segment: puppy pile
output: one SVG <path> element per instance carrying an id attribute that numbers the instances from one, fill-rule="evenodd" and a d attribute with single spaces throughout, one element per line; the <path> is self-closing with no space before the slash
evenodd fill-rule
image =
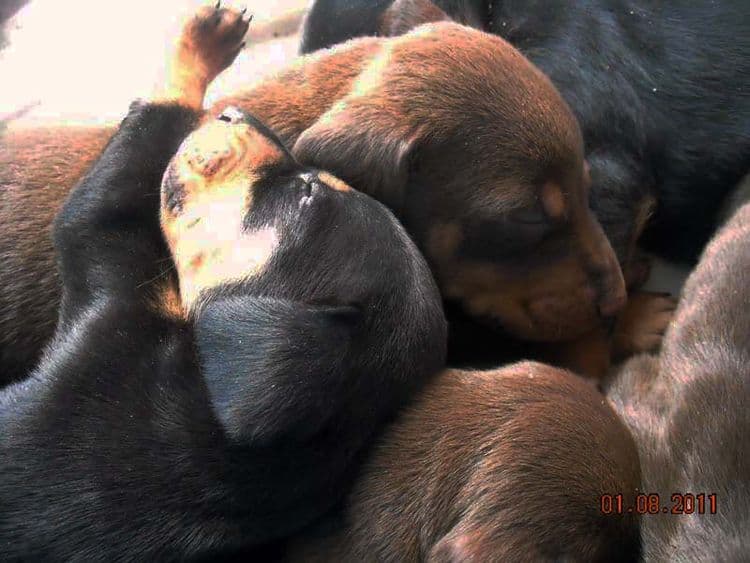
<path id="1" fill-rule="evenodd" d="M 750 165 L 750 130 L 705 117 L 720 106 L 745 124 L 750 100 L 728 87 L 725 96 L 706 87 L 725 67 L 683 67 L 633 41 L 652 41 L 669 53 L 675 33 L 695 32 L 709 53 L 720 53 L 724 43 L 691 28 L 700 14 L 691 6 L 672 7 L 670 25 L 646 30 L 629 19 L 598 37 L 599 26 L 613 25 L 608 0 L 580 13 L 572 0 L 547 8 L 506 3 L 316 0 L 304 23 L 302 56 L 286 69 L 203 110 L 206 88 L 239 54 L 250 23 L 244 12 L 219 5 L 200 8 L 176 39 L 165 82 L 152 99 L 135 102 L 119 128 L 11 128 L 0 136 L 0 555 L 2 561 L 282 560 L 287 561 L 741 561 L 750 557 L 750 320 L 744 274 L 750 266 L 750 203 L 738 211 L 705 250 L 678 301 L 639 288 L 648 276 L 648 260 L 637 247 L 643 233 L 650 248 L 694 259 L 714 228 L 711 213 Z M 683 82 L 688 93 L 644 100 L 634 73 L 638 67 L 652 80 Z M 731 28 L 750 8 L 724 0 L 707 9 Z M 738 39 L 732 52 L 736 64 L 750 66 L 750 39 Z M 661 11 L 634 5 L 631 14 L 659 24 Z M 690 138 L 685 127 L 691 110 L 697 115 Z"/>

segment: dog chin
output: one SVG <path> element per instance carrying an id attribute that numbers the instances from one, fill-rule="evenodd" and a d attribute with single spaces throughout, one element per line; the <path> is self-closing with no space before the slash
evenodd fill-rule
<path id="1" fill-rule="evenodd" d="M 565 302 L 552 301 L 546 298 L 527 304 L 524 308 L 526 315 L 527 322 L 520 323 L 516 320 L 515 326 L 507 326 L 507 330 L 521 338 L 532 341 L 545 342 L 560 342 L 572 340 L 594 329 L 601 322 L 592 304 L 575 303 L 568 306 Z"/>

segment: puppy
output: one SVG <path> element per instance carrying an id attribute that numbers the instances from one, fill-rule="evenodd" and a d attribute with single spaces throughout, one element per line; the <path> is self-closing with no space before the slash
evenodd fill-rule
<path id="1" fill-rule="evenodd" d="M 628 262 L 631 244 L 654 199 L 658 204 L 643 240 L 645 247 L 673 259 L 694 262 L 714 228 L 721 201 L 750 168 L 750 39 L 744 23 L 750 16 L 750 3 L 743 0 L 720 0 L 712 2 L 645 2 L 641 0 L 556 0 L 548 2 L 457 0 L 315 0 L 310 8 L 302 34 L 301 52 L 306 53 L 359 36 L 398 34 L 424 22 L 448 18 L 502 36 L 529 57 L 560 90 L 582 126 L 592 178 L 591 204 L 623 264 Z"/>
<path id="2" fill-rule="evenodd" d="M 351 185 L 385 203 L 394 210 L 428 260 L 444 298 L 469 317 L 504 331 L 493 335 L 494 348 L 507 334 L 530 341 L 562 341 L 582 335 L 619 311 L 625 300 L 624 281 L 616 257 L 587 204 L 589 178 L 584 162 L 581 134 L 573 114 L 546 77 L 502 39 L 447 21 L 420 28 L 407 35 L 387 40 L 365 39 L 302 59 L 277 75 L 217 103 L 209 112 L 217 116 L 230 104 L 258 116 L 282 137 L 299 162 L 333 172 Z M 52 210 L 79 172 L 78 168 L 108 136 L 103 130 L 59 130 L 8 131 L 0 154 L 2 197 L 0 251 L 7 258 L 0 276 L 0 349 L 5 367 L 22 373 L 51 326 L 57 293 L 49 249 L 39 239 Z M 26 201 L 46 209 L 28 209 Z"/>
<path id="3" fill-rule="evenodd" d="M 746 313 L 750 292 L 744 280 L 750 264 L 750 204 L 745 204 L 707 247 L 696 269 L 686 283 L 672 328 L 668 331 L 660 356 L 642 356 L 629 361 L 611 384 L 608 393 L 616 408 L 631 428 L 639 448 L 643 475 L 643 492 L 654 498 L 653 511 L 642 518 L 644 552 L 647 561 L 745 561 L 750 550 L 750 415 L 747 406 L 750 401 L 750 316 Z"/>
<path id="4" fill-rule="evenodd" d="M 299 165 L 268 128 L 239 110 L 231 110 L 195 129 L 207 84 L 235 58 L 248 25 L 237 11 L 204 7 L 184 30 L 164 92 L 153 102 L 135 106 L 68 199 L 53 225 L 62 290 L 58 328 L 38 368 L 25 380 L 0 393 L 0 544 L 7 560 L 174 560 L 211 555 L 284 537 L 323 514 L 342 494 L 364 446 L 407 397 L 443 365 L 446 331 L 438 292 L 424 260 L 390 211 L 327 173 Z"/>
<path id="5" fill-rule="evenodd" d="M 631 504 L 641 483 L 637 452 L 629 432 L 600 394 L 572 374 L 542 364 L 522 363 L 493 371 L 446 371 L 436 378 L 381 436 L 337 519 L 329 519 L 294 540 L 286 557 L 290 561 L 464 561 L 468 562 L 523 561 L 634 561 L 640 553 L 638 518 L 633 514 L 606 514 L 602 510 L 602 497 L 620 494 Z"/>

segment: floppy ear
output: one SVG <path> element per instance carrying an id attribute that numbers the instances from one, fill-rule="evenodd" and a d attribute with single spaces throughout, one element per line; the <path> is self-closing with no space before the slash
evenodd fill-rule
<path id="1" fill-rule="evenodd" d="M 389 123 L 383 115 L 373 116 L 367 107 L 352 101 L 341 109 L 336 109 L 326 114 L 300 135 L 292 150 L 295 157 L 303 164 L 331 172 L 359 191 L 366 193 L 392 209 L 396 215 L 400 214 L 409 177 L 410 162 L 416 145 L 416 136 L 405 131 L 403 124 Z"/>
<path id="2" fill-rule="evenodd" d="M 395 36 L 403 34 L 420 25 L 427 23 L 441 21 L 453 21 L 450 17 L 430 0 L 396 0 L 383 15 L 380 31 L 382 36 Z"/>
<path id="3" fill-rule="evenodd" d="M 207 304 L 196 319 L 196 340 L 201 367 L 215 413 L 230 438 L 238 442 L 251 442 L 255 445 L 266 445 L 280 439 L 297 440 L 313 435 L 336 413 L 346 391 L 346 376 L 350 369 L 350 348 L 360 325 L 361 311 L 351 306 L 331 307 L 310 305 L 266 298 L 231 297 Z"/>

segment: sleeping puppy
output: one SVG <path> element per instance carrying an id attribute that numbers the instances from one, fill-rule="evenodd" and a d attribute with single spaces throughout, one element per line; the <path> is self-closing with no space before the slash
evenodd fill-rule
<path id="1" fill-rule="evenodd" d="M 287 555 L 288 561 L 431 561 L 491 562 L 496 561 L 634 561 L 641 552 L 637 514 L 603 514 L 601 496 L 622 494 L 625 502 L 632 503 L 641 481 L 636 448 L 627 429 L 601 395 L 572 374 L 542 364 L 521 363 L 493 371 L 447 371 L 435 378 L 379 439 L 337 518 L 330 518 L 294 539 Z"/>
<path id="2" fill-rule="evenodd" d="M 530 2 L 526 0 L 379 0 L 314 0 L 306 19 L 301 47 L 303 54 L 359 36 L 400 34 L 423 22 L 450 19 L 502 36 L 529 57 L 555 84 L 581 123 L 592 177 L 591 204 L 621 260 L 627 263 L 630 244 L 655 197 L 657 209 L 643 240 L 646 247 L 672 259 L 694 261 L 715 227 L 715 220 L 722 200 L 750 168 L 750 40 L 745 23 L 750 17 L 750 4 L 745 0 L 723 0 L 704 2 L 625 0 L 559 0 Z"/>
<path id="3" fill-rule="evenodd" d="M 349 184 L 383 202 L 394 210 L 429 262 L 444 298 L 470 317 L 504 332 L 493 336 L 493 348 L 508 334 L 521 339 L 547 342 L 573 339 L 598 326 L 621 309 L 626 299 L 623 276 L 609 242 L 587 206 L 589 180 L 580 132 L 574 116 L 547 78 L 502 39 L 450 22 L 422 27 L 405 36 L 387 40 L 365 39 L 302 59 L 276 75 L 217 103 L 210 112 L 217 116 L 230 104 L 258 116 L 282 137 L 299 162 L 333 172 Z M 109 131 L 102 129 L 8 131 L 0 151 L 0 184 L 2 188 L 0 254 L 7 257 L 0 275 L 0 352 L 5 368 L 23 374 L 52 323 L 58 293 L 49 250 L 40 239 L 50 215 L 94 149 L 106 141 Z"/>
<path id="4" fill-rule="evenodd" d="M 750 402 L 750 317 L 747 310 L 750 291 L 745 281 L 750 264 L 750 204 L 745 204 L 707 247 L 696 269 L 686 283 L 673 326 L 668 332 L 660 356 L 641 356 L 628 362 L 609 388 L 608 395 L 633 432 L 641 457 L 644 494 L 660 495 L 656 512 L 642 517 L 644 551 L 648 561 L 745 561 L 750 551 L 750 412 L 747 407 Z"/>
<path id="5" fill-rule="evenodd" d="M 157 101 L 134 106 L 101 155 L 72 192 L 55 222 L 54 236 L 63 291 L 58 328 L 38 368 L 25 380 L 0 393 L 0 544 L 7 560 L 173 560 L 204 556 L 276 539 L 292 532 L 324 513 L 343 493 L 358 456 L 371 436 L 431 374 L 442 368 L 446 334 L 439 294 L 423 259 L 392 215 L 381 205 L 327 173 L 299 165 L 267 127 L 238 110 L 229 110 L 194 130 L 207 84 L 236 57 L 247 24 L 238 11 L 204 7 L 185 29 L 172 64 L 169 83 Z"/>

